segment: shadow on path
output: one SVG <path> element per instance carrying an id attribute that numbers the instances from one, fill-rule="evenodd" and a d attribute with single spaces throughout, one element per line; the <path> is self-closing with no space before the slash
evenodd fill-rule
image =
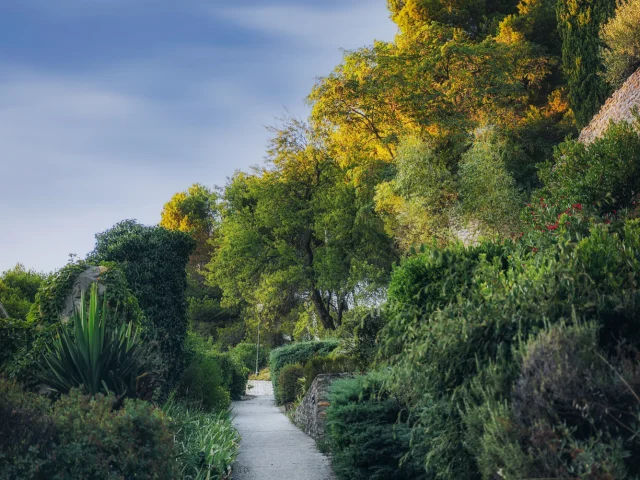
<path id="1" fill-rule="evenodd" d="M 242 437 L 239 456 L 233 467 L 233 480 L 334 480 L 329 459 L 319 452 L 313 439 L 293 425 L 275 404 L 273 396 L 255 396 L 245 400 L 233 403 L 234 424 Z"/>

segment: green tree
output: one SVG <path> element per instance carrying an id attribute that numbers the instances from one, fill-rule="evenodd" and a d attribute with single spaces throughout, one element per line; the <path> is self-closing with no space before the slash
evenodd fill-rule
<path id="1" fill-rule="evenodd" d="M 217 194 L 201 184 L 193 184 L 187 191 L 177 193 L 165 204 L 161 214 L 160 226 L 170 230 L 175 230 L 188 233 L 195 239 L 196 246 L 189 260 L 189 269 L 191 274 L 199 274 L 204 267 L 209 262 L 211 255 L 211 248 L 209 240 L 214 231 L 217 220 Z"/>
<path id="2" fill-rule="evenodd" d="M 603 59 L 606 70 L 606 78 L 614 86 L 620 85 L 640 64 L 640 4 L 636 1 L 620 1 L 615 14 L 603 27 L 601 33 L 601 38 L 606 47 L 603 53 Z"/>
<path id="3" fill-rule="evenodd" d="M 383 232 L 382 224 L 375 215 L 371 198 L 360 196 L 358 190 L 345 180 L 345 172 L 336 164 L 326 143 L 326 133 L 292 119 L 277 131 L 270 150 L 270 169 L 257 170 L 251 175 L 240 173 L 235 175 L 225 190 L 220 230 L 216 242 L 217 249 L 210 265 L 209 283 L 223 288 L 225 305 L 247 304 L 253 311 L 258 304 L 262 305 L 261 319 L 279 319 L 295 317 L 306 302 L 312 304 L 318 320 L 326 329 L 333 329 L 340 324 L 342 316 L 357 295 L 374 291 L 383 284 L 395 256 L 392 240 Z"/>
<path id="4" fill-rule="evenodd" d="M 601 26 L 613 15 L 616 4 L 615 0 L 558 0 L 557 9 L 558 30 L 562 41 L 562 63 L 569 90 L 569 100 L 579 127 L 586 126 L 609 95 L 611 91 L 602 75 L 604 71 L 600 54 L 602 44 L 599 38 Z"/>
<path id="5" fill-rule="evenodd" d="M 18 263 L 15 267 L 4 272 L 0 277 L 0 303 L 4 308 L 10 318 L 21 319 L 25 319 L 32 303 L 34 303 L 36 294 L 46 276 L 32 270 L 27 270 L 23 265 Z"/>

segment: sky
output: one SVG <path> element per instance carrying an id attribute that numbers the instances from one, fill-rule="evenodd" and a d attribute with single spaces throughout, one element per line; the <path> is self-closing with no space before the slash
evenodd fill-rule
<path id="1" fill-rule="evenodd" d="M 158 224 L 163 204 L 176 192 L 185 190 L 193 183 L 222 187 L 234 172 L 262 163 L 269 134 L 266 129 L 287 111 L 302 118 L 309 114 L 304 100 L 317 78 L 329 74 L 347 50 L 372 44 L 374 40 L 392 40 L 396 31 L 386 8 L 386 0 L 234 0 L 0 0 L 0 272 L 18 263 L 45 273 L 64 266 L 71 252 L 83 258 L 94 246 L 94 235 L 125 219 L 135 219 L 144 224 Z"/>

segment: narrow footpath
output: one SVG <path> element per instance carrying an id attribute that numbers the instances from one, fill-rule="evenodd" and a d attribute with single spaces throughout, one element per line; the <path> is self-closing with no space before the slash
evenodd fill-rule
<path id="1" fill-rule="evenodd" d="M 329 459 L 318 451 L 314 440 L 294 425 L 290 421 L 275 404 L 273 395 L 253 395 L 253 392 L 268 392 L 268 385 L 254 385 L 247 400 L 233 402 L 234 425 L 242 437 L 239 455 L 233 467 L 233 480 L 334 480 Z"/>

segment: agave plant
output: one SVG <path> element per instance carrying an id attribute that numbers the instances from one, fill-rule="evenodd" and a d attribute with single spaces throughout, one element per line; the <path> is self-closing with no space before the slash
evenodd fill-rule
<path id="1" fill-rule="evenodd" d="M 97 283 L 92 283 L 88 311 L 86 305 L 84 292 L 82 291 L 80 305 L 71 318 L 69 326 L 62 326 L 59 333 L 48 346 L 40 364 L 42 368 L 42 381 L 52 389 L 61 393 L 66 393 L 73 388 L 79 388 L 87 394 L 94 395 L 98 393 L 114 393 L 119 397 L 136 397 L 138 382 L 148 374 L 147 367 L 150 352 L 148 346 L 143 344 L 131 322 L 127 323 L 109 318 L 105 295 L 100 308 L 98 296 Z"/>

